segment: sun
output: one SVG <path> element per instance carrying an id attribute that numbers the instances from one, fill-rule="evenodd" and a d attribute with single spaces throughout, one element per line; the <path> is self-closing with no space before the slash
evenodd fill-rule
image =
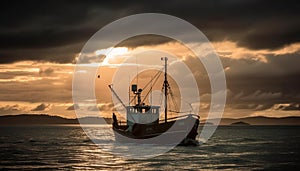
<path id="1" fill-rule="evenodd" d="M 124 59 L 125 55 L 129 52 L 127 47 L 109 47 L 111 48 L 96 50 L 95 53 L 98 57 L 100 55 L 104 55 L 106 56 L 103 61 L 102 64 L 114 64 L 119 63 Z"/>

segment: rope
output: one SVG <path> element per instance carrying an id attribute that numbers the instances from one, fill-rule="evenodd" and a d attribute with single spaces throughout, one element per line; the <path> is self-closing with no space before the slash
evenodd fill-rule
<path id="1" fill-rule="evenodd" d="M 152 87 L 147 93 L 142 101 L 142 104 L 144 102 L 150 93 L 152 89 Z M 156 75 L 156 79 L 154 81 L 153 85 L 155 85 L 158 80 L 158 79 L 162 72 L 160 72 L 160 70 L 158 75 Z M 152 80 L 151 79 L 151 81 L 152 81 Z M 149 83 L 148 82 L 148 84 L 149 84 Z M 145 85 L 145 87 L 146 87 L 146 86 Z"/>

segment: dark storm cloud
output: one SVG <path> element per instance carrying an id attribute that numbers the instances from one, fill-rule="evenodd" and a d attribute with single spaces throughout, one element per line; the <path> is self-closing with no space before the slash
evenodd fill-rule
<path id="1" fill-rule="evenodd" d="M 153 35 L 147 34 L 149 35 L 145 35 L 132 37 L 123 41 L 116 46 L 118 46 L 122 47 L 123 46 L 134 48 L 134 47 L 146 45 L 152 45 L 161 44 L 174 41 L 173 39 L 167 37 L 155 35 Z"/>
<path id="2" fill-rule="evenodd" d="M 300 62 L 300 56 L 297 52 L 293 54 L 277 55 L 267 55 L 268 62 L 257 61 L 250 59 L 238 59 L 222 58 L 223 65 L 231 67 L 226 73 L 227 83 L 229 87 L 234 87 L 236 91 L 244 91 L 245 94 L 249 94 L 259 90 L 263 92 L 281 92 L 284 94 L 288 94 L 292 96 L 296 94 L 300 94 L 300 91 L 298 87 L 300 87 L 300 70 L 299 66 Z M 292 97 L 287 97 L 285 98 L 289 99 Z M 261 100 L 258 97 L 257 101 Z"/>
<path id="3" fill-rule="evenodd" d="M 113 109 L 114 105 L 115 104 L 109 103 L 105 104 L 102 104 L 98 106 L 92 106 L 88 107 L 88 110 L 91 111 L 100 111 L 98 110 L 103 111 L 111 111 Z"/>
<path id="4" fill-rule="evenodd" d="M 102 111 L 109 111 L 113 109 L 114 105 L 115 104 L 110 103 L 106 103 L 108 104 L 104 104 L 100 105 L 99 110 Z"/>
<path id="5" fill-rule="evenodd" d="M 49 108 L 51 106 L 49 104 L 41 103 L 41 104 L 37 106 L 33 109 L 30 111 L 43 111 Z"/>
<path id="6" fill-rule="evenodd" d="M 289 106 L 285 105 L 278 109 L 283 111 L 292 110 L 298 110 L 300 102 L 300 70 L 299 66 L 300 62 L 300 55 L 299 51 L 294 53 L 289 53 L 281 55 L 269 54 L 264 55 L 267 61 L 258 60 L 253 58 L 240 58 L 238 59 L 221 56 L 221 60 L 225 69 L 226 80 L 228 92 L 227 93 L 227 101 L 226 99 L 227 106 L 233 109 L 243 109 L 255 111 L 262 111 L 268 109 L 274 108 L 274 106 L 281 104 L 294 104 Z M 198 84 L 202 102 L 209 103 L 211 99 L 206 95 L 211 93 L 210 86 L 210 81 L 204 67 L 197 63 L 196 58 L 189 57 L 185 59 L 186 64 L 192 69 L 193 73 L 197 73 L 193 69 L 197 70 L 199 74 L 195 75 Z"/>
<path id="7" fill-rule="evenodd" d="M 277 109 L 278 110 L 280 110 L 293 111 L 293 110 L 298 111 L 299 110 L 300 112 L 300 104 L 289 104 L 287 105 L 279 105 Z"/>
<path id="8" fill-rule="evenodd" d="M 233 104 L 229 104 L 231 108 L 236 109 L 244 109 L 257 111 L 269 109 L 275 105 L 273 104 L 265 104 L 249 103 L 235 103 Z"/>
<path id="9" fill-rule="evenodd" d="M 39 71 L 39 74 L 42 75 L 49 75 L 53 73 L 54 71 L 54 69 L 52 68 L 48 68 L 44 69 L 42 67 Z"/>
<path id="10" fill-rule="evenodd" d="M 79 105 L 78 104 L 74 104 L 65 109 L 68 110 L 74 110 L 79 109 Z"/>
<path id="11" fill-rule="evenodd" d="M 230 69 L 226 71 L 226 79 L 228 88 L 231 92 L 226 102 L 233 107 L 246 109 L 250 108 L 254 110 L 264 110 L 272 107 L 276 104 L 300 104 L 300 89 L 299 91 L 300 83 L 300 70 L 299 66 L 300 62 L 300 55 L 296 52 L 295 54 L 275 55 L 267 55 L 268 62 L 256 61 L 249 59 L 237 59 L 221 58 L 224 65 L 230 68 Z M 294 109 L 295 105 L 290 107 L 283 106 L 281 110 L 288 109 Z"/>
<path id="12" fill-rule="evenodd" d="M 188 21 L 195 25 L 205 33 L 211 41 L 219 41 L 224 39 L 228 39 L 237 42 L 241 45 L 253 49 L 272 49 L 281 47 L 284 45 L 300 41 L 300 22 L 298 19 L 300 14 L 298 1 L 285 1 L 284 3 L 281 1 L 255 1 L 249 0 L 241 1 L 235 0 L 237 1 L 220 0 L 222 1 L 186 1 L 183 3 L 180 1 L 171 2 L 164 1 L 158 5 L 152 3 L 151 7 L 147 6 L 149 10 L 146 11 L 150 12 L 154 9 L 155 12 L 160 12 L 164 9 L 165 13 L 175 15 Z"/>
<path id="13" fill-rule="evenodd" d="M 2 9 L 0 12 L 0 47 L 1 63 L 6 63 L 23 60 L 43 60 L 63 63 L 68 62 L 72 62 L 75 54 L 79 53 L 85 41 L 87 41 L 96 31 L 109 22 L 117 19 L 115 15 L 112 11 L 114 7 L 107 9 L 105 3 L 89 1 L 85 2 L 65 1 L 61 1 L 57 2 L 51 1 L 38 2 L 38 1 L 27 2 L 15 1 L 17 2 L 1 3 Z"/>
<path id="14" fill-rule="evenodd" d="M 14 64 L 10 64 L 0 65 L 0 95 L 0 101 L 23 101 L 33 103 L 42 103 L 46 104 L 59 102 L 60 103 L 68 103 L 72 102 L 72 75 L 68 73 L 73 71 L 74 67 L 62 64 L 58 65 L 53 65 L 31 62 L 24 62 L 22 63 Z"/>
<path id="15" fill-rule="evenodd" d="M 21 111 L 22 110 L 20 106 L 21 105 L 16 104 L 15 105 L 11 105 L 1 106 L 0 108 L 0 112 L 8 112 L 17 111 Z"/>
<path id="16" fill-rule="evenodd" d="M 122 1 L 106 1 L 108 2 L 99 1 L 9 1 L 1 3 L 0 20 L 0 47 L 1 63 L 7 63 L 20 60 L 45 60 L 63 63 L 68 62 L 72 62 L 75 54 L 79 52 L 86 41 L 100 28 L 116 19 L 132 14 L 150 12 L 164 13 L 176 16 L 185 19 L 203 31 L 211 41 L 221 41 L 225 39 L 235 41 L 238 45 L 253 49 L 273 49 L 281 47 L 285 45 L 300 41 L 300 34 L 299 5 L 298 1 L 260 1 L 246 0 L 240 1 L 236 0 L 232 1 L 225 0 L 219 1 L 189 1 L 132 1 L 128 2 Z M 170 40 L 163 40 L 155 38 L 145 38 L 135 42 L 127 42 L 129 46 L 135 46 L 149 44 L 163 43 Z"/>

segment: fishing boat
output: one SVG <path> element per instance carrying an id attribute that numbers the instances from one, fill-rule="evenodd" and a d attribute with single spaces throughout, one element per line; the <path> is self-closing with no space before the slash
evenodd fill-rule
<path id="1" fill-rule="evenodd" d="M 142 96 L 142 93 L 144 93 L 144 89 L 140 88 L 139 89 L 137 84 L 132 84 L 130 88 L 132 90 L 128 93 L 133 93 L 132 99 L 129 99 L 130 101 L 128 105 L 125 105 L 120 98 L 113 88 L 113 86 L 109 85 L 110 90 L 122 105 L 122 106 L 126 111 L 126 121 L 124 122 L 119 121 L 115 113 L 113 111 L 113 119 L 112 128 L 114 132 L 116 141 L 123 143 L 134 143 L 136 142 L 150 144 L 160 144 L 164 145 L 171 144 L 175 143 L 176 145 L 187 146 L 193 146 L 198 145 L 198 141 L 196 139 L 198 132 L 199 121 L 200 117 L 197 115 L 190 112 L 188 113 L 179 115 L 175 117 L 168 117 L 169 110 L 168 109 L 168 101 L 170 97 L 173 93 L 170 85 L 168 81 L 167 70 L 167 64 L 168 58 L 164 57 L 160 59 L 164 61 L 164 72 L 159 72 L 164 74 L 164 80 L 162 84 L 162 87 L 164 99 L 164 118 L 160 119 L 160 110 L 160 106 L 156 106 L 151 104 L 145 104 L 143 97 L 147 97 L 152 88 Z M 151 84 L 153 80 L 157 81 L 161 74 L 156 74 L 151 80 Z"/>

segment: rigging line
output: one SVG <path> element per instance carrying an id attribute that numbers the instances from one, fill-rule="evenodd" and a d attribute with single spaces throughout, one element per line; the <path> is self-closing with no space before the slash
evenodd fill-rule
<path id="1" fill-rule="evenodd" d="M 175 107 L 175 110 L 179 111 L 178 110 L 178 106 L 175 100 L 173 92 L 170 86 L 168 84 L 169 92 L 171 93 L 169 93 L 171 97 L 171 101 L 172 101 Z"/>
<path id="2" fill-rule="evenodd" d="M 175 108 L 175 110 L 179 111 L 178 105 L 174 97 L 175 96 L 172 96 L 172 100 L 174 104 Z"/>
<path id="3" fill-rule="evenodd" d="M 150 106 L 152 106 L 152 94 L 150 94 Z M 152 92 L 153 86 L 152 82 L 151 80 L 150 92 Z M 152 81 L 152 76 L 151 79 Z M 144 100 L 143 99 L 143 101 L 144 101 Z"/>
<path id="4" fill-rule="evenodd" d="M 136 98 L 137 94 L 136 93 L 132 99 L 131 98 L 130 105 Z M 132 96 L 131 95 L 131 97 L 132 97 Z"/>
<path id="5" fill-rule="evenodd" d="M 161 107 L 162 103 L 162 96 L 164 95 L 160 94 L 159 101 L 158 105 L 159 104 Z"/>
<path id="6" fill-rule="evenodd" d="M 174 97 L 173 91 L 172 90 L 169 84 L 167 84 L 167 87 L 169 91 L 170 97 L 171 95 L 171 100 L 175 108 L 175 110 L 179 111 L 178 110 L 178 106 Z"/>
<path id="7" fill-rule="evenodd" d="M 163 94 L 160 94 L 160 100 L 159 104 L 162 105 L 163 101 Z M 161 92 L 164 92 L 164 86 L 163 84 Z"/>
<path id="8" fill-rule="evenodd" d="M 146 99 L 147 97 L 150 93 L 152 89 L 152 87 L 147 93 L 142 101 L 142 104 Z M 158 79 L 162 72 L 159 72 L 158 76 L 155 78 L 157 79 L 155 79 L 153 84 L 155 85 L 158 80 Z"/>
<path id="9" fill-rule="evenodd" d="M 148 82 L 143 88 L 144 90 L 149 84 L 150 83 L 151 83 L 152 80 L 153 82 L 153 79 L 156 79 L 154 83 L 154 85 L 157 81 L 162 72 L 160 71 L 163 69 L 159 70 L 156 74 L 150 81 L 150 82 Z M 134 99 L 133 97 L 130 101 L 130 104 L 135 100 L 137 95 L 135 93 Z M 145 99 L 149 93 L 149 91 L 146 96 L 143 100 L 142 103 L 146 100 Z"/>
<path id="10" fill-rule="evenodd" d="M 151 84 L 151 80 L 152 82 L 153 80 L 158 78 L 155 78 L 160 76 L 162 72 L 160 72 L 164 69 L 163 68 L 159 70 L 154 76 L 155 77 L 151 77 L 153 78 L 142 88 L 144 89 Z"/>
<path id="11" fill-rule="evenodd" d="M 118 100 L 122 105 L 125 109 L 126 108 L 125 104 L 123 102 L 120 98 L 115 91 L 112 86 L 112 83 L 111 85 L 110 83 L 109 88 L 113 94 Z"/>
<path id="12" fill-rule="evenodd" d="M 178 111 L 177 105 L 174 99 L 174 98 L 171 97 L 171 101 L 173 105 L 174 106 L 176 111 Z"/>
<path id="13" fill-rule="evenodd" d="M 110 83 L 109 88 L 113 94 L 118 100 L 121 104 L 124 109 L 126 109 L 126 106 L 125 105 L 118 95 L 114 90 L 112 86 L 112 83 L 111 85 Z M 130 115 L 131 119 L 135 122 L 136 122 L 134 118 L 132 118 L 134 117 Z"/>
<path id="14" fill-rule="evenodd" d="M 195 112 L 191 104 L 192 103 L 190 103 L 182 98 L 175 95 L 173 95 L 179 98 L 184 102 L 190 106 L 192 112 L 195 113 Z"/>

